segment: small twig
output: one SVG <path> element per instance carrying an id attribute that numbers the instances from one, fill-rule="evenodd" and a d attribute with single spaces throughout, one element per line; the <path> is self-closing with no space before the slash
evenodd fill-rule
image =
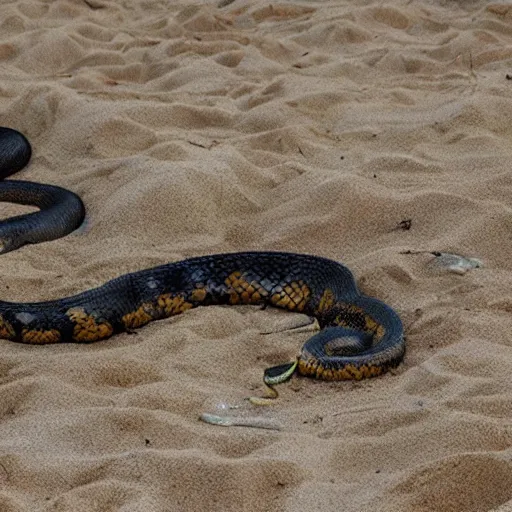
<path id="1" fill-rule="evenodd" d="M 268 335 L 278 333 L 290 333 L 303 332 L 301 331 L 307 332 L 316 330 L 320 329 L 317 318 L 308 317 L 308 320 L 298 324 L 292 327 L 285 327 L 273 330 L 267 331 L 261 331 L 260 334 L 263 335 Z"/>
<path id="2" fill-rule="evenodd" d="M 0 481 L 4 481 L 5 482 L 9 481 L 9 473 L 6 468 L 4 464 L 2 463 L 0 463 L 0 467 L 3 471 L 3 475 L 4 474 L 3 478 L 0 478 Z"/>
<path id="3" fill-rule="evenodd" d="M 201 148 L 210 150 L 213 147 L 217 145 L 218 145 L 218 141 L 215 140 L 213 141 L 208 145 L 203 144 L 188 140 L 187 142 L 190 144 Z"/>
<path id="4" fill-rule="evenodd" d="M 105 5 L 98 3 L 97 3 L 93 0 L 94 1 L 88 0 L 83 0 L 86 5 L 90 8 L 94 10 L 101 9 L 105 7 Z"/>
<path id="5" fill-rule="evenodd" d="M 209 148 L 205 145 L 191 141 L 186 141 L 190 144 L 194 146 L 201 147 L 201 148 L 208 149 Z"/>
<path id="6" fill-rule="evenodd" d="M 215 425 L 227 427 L 234 426 L 248 427 L 273 430 L 281 430 L 282 426 L 274 420 L 262 417 L 248 417 L 244 418 L 242 417 L 238 418 L 233 416 L 219 416 L 207 413 L 204 413 L 200 415 L 199 419 L 204 422 Z"/>
<path id="7" fill-rule="evenodd" d="M 404 251 L 400 251 L 399 254 L 403 254 L 407 255 L 414 254 L 430 254 L 436 256 L 436 257 L 441 256 L 441 252 L 434 251 L 418 250 L 406 250 Z"/>

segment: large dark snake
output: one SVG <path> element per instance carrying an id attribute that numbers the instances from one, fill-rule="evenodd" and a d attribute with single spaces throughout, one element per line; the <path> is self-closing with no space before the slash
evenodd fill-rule
<path id="1" fill-rule="evenodd" d="M 198 306 L 215 305 L 267 305 L 315 317 L 322 329 L 305 343 L 295 365 L 285 365 L 267 370 L 266 379 L 269 383 L 278 382 L 297 367 L 299 373 L 327 380 L 358 379 L 376 376 L 399 364 L 405 351 L 402 323 L 395 311 L 379 300 L 360 294 L 349 268 L 323 257 L 281 252 L 241 252 L 192 258 L 120 276 L 99 287 L 72 296 L 50 301 L 29 303 L 0 302 L 0 338 L 24 343 L 39 344 L 66 342 L 93 342 L 106 339 L 114 334 L 139 328 L 151 321 L 169 317 Z M 7 252 L 28 243 L 36 243 L 61 237 L 77 228 L 84 218 L 84 208 L 80 198 L 70 191 L 57 187 L 21 181 L 0 181 L 0 200 L 38 206 L 41 211 L 0 221 L 0 252 Z M 14 130 L 0 128 L 0 178 L 22 169 L 28 162 L 31 154 L 30 144 L 24 136 Z"/>

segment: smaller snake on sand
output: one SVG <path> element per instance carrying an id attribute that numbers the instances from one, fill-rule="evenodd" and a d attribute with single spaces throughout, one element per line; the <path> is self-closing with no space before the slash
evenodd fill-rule
<path id="1" fill-rule="evenodd" d="M 297 370 L 301 374 L 327 380 L 359 379 L 377 376 L 401 363 L 405 350 L 402 322 L 394 310 L 380 300 L 360 294 L 350 269 L 337 262 L 317 256 L 280 252 L 240 252 L 197 257 L 119 276 L 99 287 L 68 297 L 42 302 L 20 303 L 0 301 L 0 338 L 24 343 L 39 344 L 66 342 L 93 342 L 106 339 L 117 333 L 138 328 L 152 321 L 176 315 L 194 307 L 212 305 L 257 305 L 270 306 L 312 316 L 318 320 L 321 331 L 306 342 L 296 361 L 266 369 L 264 381 L 270 385 L 282 382 Z M 7 252 L 28 243 L 36 243 L 60 237 L 76 229 L 84 218 L 84 207 L 79 197 L 65 189 L 19 181 L 0 182 L 0 200 L 37 205 L 41 211 L 0 222 L 0 252 Z M 3 127 L 0 131 L 0 176 L 4 177 L 28 164 L 31 152 L 27 138 L 15 131 Z"/>

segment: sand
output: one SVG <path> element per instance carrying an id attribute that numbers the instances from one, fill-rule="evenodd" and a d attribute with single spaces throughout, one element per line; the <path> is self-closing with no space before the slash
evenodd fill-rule
<path id="1" fill-rule="evenodd" d="M 333 258 L 351 267 L 362 290 L 391 304 L 403 318 L 408 354 L 397 372 L 364 382 L 326 383 L 298 377 L 281 387 L 281 398 L 269 408 L 251 407 L 243 398 L 261 393 L 263 368 L 292 358 L 312 332 L 280 332 L 305 318 L 290 314 L 247 307 L 204 307 L 94 345 L 28 346 L 0 340 L 0 511 L 345 511 L 512 511 L 512 174 L 512 5 L 475 1 L 256 2 L 250 1 L 24 0 L 0 5 L 0 125 L 20 129 L 32 142 L 35 156 L 18 178 L 64 186 L 80 194 L 87 207 L 87 224 L 69 237 L 12 252 L 0 258 L 0 284 L 2 300 L 29 301 L 57 298 L 96 286 L 123 273 L 196 255 L 253 249 L 299 251 Z M 480 259 L 484 265 L 461 275 L 446 271 L 428 251 L 444 251 Z M 220 427 L 198 421 L 202 413 L 236 416 L 242 423 L 254 417 L 281 430 L 242 426 Z M 1 205 L 2 218 L 26 210 L 18 206 Z"/>

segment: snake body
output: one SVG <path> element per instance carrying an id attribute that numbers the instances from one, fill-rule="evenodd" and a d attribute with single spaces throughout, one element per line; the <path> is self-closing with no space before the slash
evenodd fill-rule
<path id="1" fill-rule="evenodd" d="M 309 315 L 317 319 L 322 330 L 306 342 L 298 358 L 297 369 L 302 374 L 328 380 L 357 379 L 376 376 L 399 364 L 405 351 L 402 323 L 393 309 L 379 300 L 360 293 L 349 269 L 340 263 L 321 257 L 302 254 L 279 252 L 239 252 L 191 258 L 120 276 L 98 287 L 72 296 L 44 302 L 22 303 L 0 301 L 0 338 L 24 343 L 41 344 L 64 342 L 93 342 L 106 339 L 117 333 L 135 330 L 152 321 L 176 315 L 194 307 L 212 305 L 255 305 L 270 306 Z M 63 227 L 70 232 L 75 224 L 58 216 L 64 202 L 59 194 L 56 206 L 48 206 L 53 215 L 39 216 L 39 212 L 22 221 L 38 234 L 49 232 L 52 236 Z M 0 240 L 4 226 L 0 222 Z M 61 219 L 57 230 L 55 218 Z M 11 244 L 20 246 L 16 238 Z M 20 188 L 21 195 L 29 190 Z M 40 185 L 44 193 L 48 186 Z"/>
<path id="2" fill-rule="evenodd" d="M 0 222 L 0 254 L 9 252 L 29 243 L 38 243 L 62 237 L 79 227 L 85 217 L 85 209 L 82 201 L 79 196 L 68 190 L 55 186 L 24 181 L 9 180 L 0 182 L 0 201 L 11 202 L 26 205 L 32 205 L 41 209 L 37 212 L 18 216 Z M 8 128 L 0 127 L 0 180 L 22 169 L 28 164 L 32 153 L 30 143 L 20 132 Z"/>

